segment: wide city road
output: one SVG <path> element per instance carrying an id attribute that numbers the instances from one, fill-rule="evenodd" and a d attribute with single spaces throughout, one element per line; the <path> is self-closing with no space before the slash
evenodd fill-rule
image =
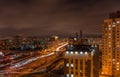
<path id="1" fill-rule="evenodd" d="M 6 64 L 7 68 L 6 66 L 6 69 L 0 71 L 0 73 L 3 77 L 3 75 L 6 77 L 19 77 L 26 74 L 40 72 L 40 71 L 44 71 L 46 68 L 48 66 L 53 63 L 53 62 L 57 60 L 57 57 L 66 49 L 64 48 L 68 43 L 66 42 L 61 42 L 63 43 L 58 43 L 60 44 L 56 45 L 51 48 L 46 49 L 42 51 L 42 56 L 40 51 L 40 54 L 38 53 L 40 55 L 28 56 L 18 61 L 17 60 L 13 62 Z"/>

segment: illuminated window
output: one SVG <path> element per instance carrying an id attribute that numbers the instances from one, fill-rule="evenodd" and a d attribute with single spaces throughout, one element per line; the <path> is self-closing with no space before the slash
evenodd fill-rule
<path id="1" fill-rule="evenodd" d="M 73 54 L 73 51 L 71 51 L 71 54 Z"/>
<path id="2" fill-rule="evenodd" d="M 112 38 L 110 36 L 107 38 Z"/>
<path id="3" fill-rule="evenodd" d="M 77 39 L 78 38 L 74 38 L 75 42 Z"/>
<path id="4" fill-rule="evenodd" d="M 78 54 L 77 50 L 75 53 L 76 54 Z"/>
<path id="5" fill-rule="evenodd" d="M 72 75 L 71 73 L 71 77 L 74 77 L 73 73 Z"/>
<path id="6" fill-rule="evenodd" d="M 101 74 L 104 74 L 104 72 L 101 72 Z"/>
<path id="7" fill-rule="evenodd" d="M 109 37 L 111 35 L 109 32 Z"/>
<path id="8" fill-rule="evenodd" d="M 83 52 L 80 52 L 80 54 L 83 54 Z"/>
<path id="9" fill-rule="evenodd" d="M 117 25 L 112 25 L 114 27 Z"/>
<path id="10" fill-rule="evenodd" d="M 97 45 L 94 46 L 97 47 Z"/>
<path id="11" fill-rule="evenodd" d="M 66 50 L 66 54 L 69 54 L 68 50 L 67 52 Z"/>
<path id="12" fill-rule="evenodd" d="M 111 25 L 108 26 L 111 27 Z"/>
<path id="13" fill-rule="evenodd" d="M 119 64 L 119 62 L 116 63 Z"/>
<path id="14" fill-rule="evenodd" d="M 69 77 L 69 74 L 66 74 L 66 77 Z"/>
<path id="15" fill-rule="evenodd" d="M 116 61 L 114 58 L 112 61 Z"/>
<path id="16" fill-rule="evenodd" d="M 117 21 L 117 23 L 120 23 L 120 21 Z"/>
<path id="17" fill-rule="evenodd" d="M 113 25 L 115 25 L 115 22 L 113 22 Z"/>
<path id="18" fill-rule="evenodd" d="M 82 70 L 80 70 L 80 73 L 82 73 Z"/>
<path id="19" fill-rule="evenodd" d="M 111 28 L 107 28 L 110 30 L 111 30 Z"/>
<path id="20" fill-rule="evenodd" d="M 117 45 L 117 47 L 120 47 L 120 45 Z"/>
<path id="21" fill-rule="evenodd" d="M 110 44 L 111 44 L 111 42 L 107 42 Z"/>
<path id="22" fill-rule="evenodd" d="M 71 63 L 71 67 L 74 67 L 73 63 L 72 65 Z"/>
<path id="23" fill-rule="evenodd" d="M 119 68 L 115 69 L 118 70 L 119 70 Z"/>
<path id="24" fill-rule="evenodd" d="M 88 54 L 86 51 L 85 54 Z"/>
<path id="25" fill-rule="evenodd" d="M 66 67 L 69 67 L 69 64 L 67 62 Z"/>
<path id="26" fill-rule="evenodd" d="M 111 47 L 111 45 L 108 46 Z"/>

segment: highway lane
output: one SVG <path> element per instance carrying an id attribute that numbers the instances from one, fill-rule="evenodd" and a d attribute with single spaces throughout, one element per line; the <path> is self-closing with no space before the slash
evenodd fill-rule
<path id="1" fill-rule="evenodd" d="M 67 43 L 62 43 L 64 44 L 56 48 L 57 53 L 59 51 L 61 51 L 59 50 L 67 45 L 69 44 Z"/>
<path id="2" fill-rule="evenodd" d="M 40 67 L 33 71 L 35 74 L 35 72 L 39 72 L 44 70 L 45 72 L 46 67 L 50 66 L 52 64 L 60 58 L 58 55 L 60 55 L 60 53 L 56 53 L 63 50 L 60 49 L 64 47 L 69 44 L 67 43 L 62 43 L 62 45 L 60 45 L 60 46 L 56 48 L 56 52 L 54 55 L 54 53 L 52 54 L 56 57 L 51 61 L 50 61 L 43 66 Z"/>
<path id="3" fill-rule="evenodd" d="M 49 66 L 59 59 L 59 56 L 57 55 L 62 54 L 57 52 L 61 51 L 63 51 L 60 49 L 64 47 L 69 43 L 65 42 L 61 44 L 59 44 L 59 45 L 55 50 L 56 52 L 53 52 L 48 55 L 52 55 L 50 56 L 48 56 L 48 58 L 47 62 L 43 65 L 40 66 L 36 69 L 32 71 L 32 73 L 41 72 L 45 71 L 47 69 L 45 68 Z M 51 58 L 51 56 L 54 56 L 51 61 L 50 59 L 49 61 L 49 58 Z M 44 56 L 43 58 L 45 58 Z M 57 50 L 58 51 L 56 51 L 56 50 Z"/>
<path id="4" fill-rule="evenodd" d="M 12 59 L 14 60 L 10 60 L 12 61 L 8 63 L 0 64 L 1 71 L 2 70 L 6 69 L 12 64 L 14 64 L 18 62 L 22 61 L 31 57 L 33 56 L 26 56 L 26 57 L 16 60 Z"/>
<path id="5" fill-rule="evenodd" d="M 61 58 L 57 56 L 55 58 L 49 61 L 42 66 L 41 66 L 33 71 L 32 72 L 28 72 L 28 74 L 27 75 L 23 75 L 23 77 L 30 77 L 28 76 L 33 77 L 30 75 L 34 75 L 33 76 L 37 74 L 37 75 L 42 76 L 40 75 L 47 73 L 45 72 L 50 72 L 50 71 L 55 69 L 53 68 L 57 66 L 58 68 L 58 64 L 60 66 L 59 62 L 61 62 L 62 58 L 61 56 Z M 55 55 L 55 54 L 54 53 L 54 55 Z"/>
<path id="6" fill-rule="evenodd" d="M 15 69 L 21 67 L 34 61 L 38 59 L 43 58 L 50 56 L 54 54 L 54 52 L 51 53 L 47 55 L 44 55 L 36 57 L 35 57 L 25 60 L 22 61 L 14 64 L 11 66 L 10 67 L 10 68 Z"/>

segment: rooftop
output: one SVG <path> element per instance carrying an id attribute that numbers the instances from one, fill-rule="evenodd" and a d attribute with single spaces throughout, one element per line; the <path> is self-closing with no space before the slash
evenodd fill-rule
<path id="1" fill-rule="evenodd" d="M 91 45 L 80 45 L 82 44 L 74 45 L 70 45 L 70 44 L 66 47 L 66 51 L 78 51 L 82 52 L 80 51 L 85 52 L 90 52 L 95 48 Z"/>

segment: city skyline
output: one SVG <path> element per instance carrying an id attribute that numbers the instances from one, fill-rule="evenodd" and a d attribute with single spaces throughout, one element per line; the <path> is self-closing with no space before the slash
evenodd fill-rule
<path id="1" fill-rule="evenodd" d="M 18 34 L 29 35 L 27 36 L 33 35 L 37 36 L 37 35 L 41 36 L 46 35 L 50 35 L 54 34 L 59 35 L 69 35 L 75 32 L 78 32 L 81 28 L 84 32 L 84 34 L 91 34 L 100 35 L 101 33 L 101 24 L 102 24 L 104 19 L 109 17 L 107 15 L 111 12 L 116 11 L 120 9 L 119 6 L 119 0 L 111 1 L 113 0 L 103 0 L 99 1 L 93 0 L 87 1 L 89 0 L 50 0 L 52 1 L 46 0 L 5 0 L 1 0 L 0 3 L 1 14 L 0 15 L 1 16 L 0 21 L 0 35 L 3 36 L 9 36 Z"/>
<path id="2" fill-rule="evenodd" d="M 103 0 L 98 2 L 94 0 L 89 1 L 85 0 L 84 1 L 76 0 L 50 0 L 52 1 L 46 0 L 18 0 L 0 0 L 1 5 L 0 6 L 1 12 L 0 16 L 1 16 L 0 20 L 1 24 L 6 26 L 0 26 L 0 77 L 120 77 L 120 11 L 116 9 L 120 8 L 118 6 L 119 1 Z M 117 4 L 113 7 L 112 6 L 113 4 Z M 99 4 L 104 4 L 102 5 Z"/>

